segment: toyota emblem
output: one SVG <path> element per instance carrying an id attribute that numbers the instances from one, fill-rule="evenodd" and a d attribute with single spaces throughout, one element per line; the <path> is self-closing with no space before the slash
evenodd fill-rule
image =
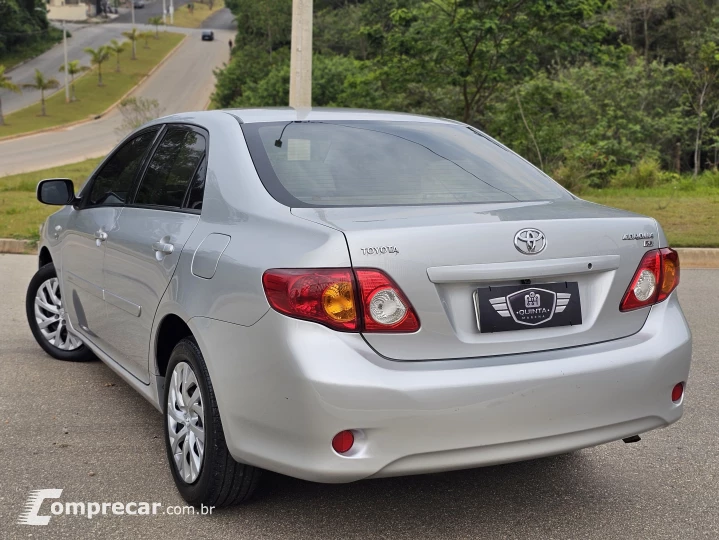
<path id="1" fill-rule="evenodd" d="M 547 244 L 546 235 L 537 229 L 527 228 L 517 232 L 514 238 L 514 244 L 519 252 L 529 255 L 535 255 L 543 251 Z"/>

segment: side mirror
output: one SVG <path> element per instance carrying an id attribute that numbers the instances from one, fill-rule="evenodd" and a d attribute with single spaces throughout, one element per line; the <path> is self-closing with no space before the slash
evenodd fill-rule
<path id="1" fill-rule="evenodd" d="M 75 199 L 73 182 L 69 179 L 46 179 L 39 182 L 37 189 L 37 198 L 41 203 L 51 205 L 68 205 L 74 203 Z"/>

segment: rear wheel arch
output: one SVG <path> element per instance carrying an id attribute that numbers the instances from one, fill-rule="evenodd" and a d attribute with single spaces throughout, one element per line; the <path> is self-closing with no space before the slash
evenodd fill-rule
<path id="1" fill-rule="evenodd" d="M 39 268 L 42 268 L 44 266 L 53 262 L 52 257 L 48 248 L 44 246 L 40 249 L 39 257 Z"/>
<path id="2" fill-rule="evenodd" d="M 190 328 L 184 320 L 176 314 L 171 313 L 164 316 L 157 329 L 155 343 L 155 364 L 156 372 L 159 376 L 164 377 L 166 373 L 167 368 L 173 349 L 183 338 L 194 337 Z"/>

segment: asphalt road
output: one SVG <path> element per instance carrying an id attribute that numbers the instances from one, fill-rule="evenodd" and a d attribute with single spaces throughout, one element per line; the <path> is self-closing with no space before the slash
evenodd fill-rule
<path id="1" fill-rule="evenodd" d="M 200 38 L 201 30 L 172 29 L 189 34 L 180 47 L 155 73 L 138 86 L 133 95 L 158 100 L 164 114 L 204 109 L 214 89 L 214 69 L 223 65 L 229 59 L 228 40 L 235 35 L 230 31 L 215 30 L 216 39 L 212 42 L 203 42 Z M 0 176 L 77 162 L 89 158 L 104 155 L 114 147 L 122 136 L 115 132 L 121 123 L 121 116 L 117 110 L 113 110 L 106 116 L 98 120 L 73 127 L 0 142 Z M 119 24 L 109 24 L 102 27 L 109 29 L 127 27 Z"/>
<path id="2" fill-rule="evenodd" d="M 679 296 L 694 333 L 694 358 L 683 420 L 669 428 L 648 433 L 636 444 L 613 443 L 567 455 L 528 462 L 450 473 L 366 481 L 344 485 L 320 485 L 267 473 L 256 500 L 244 506 L 218 511 L 212 516 L 107 516 L 101 517 L 53 516 L 46 527 L 15 524 L 31 489 L 63 488 L 61 501 L 158 502 L 166 506 L 184 504 L 176 493 L 165 458 L 160 414 L 101 363 L 73 364 L 52 360 L 35 344 L 26 324 L 24 310 L 24 290 L 35 268 L 34 256 L 0 255 L 0 464 L 0 538 L 194 538 L 435 538 L 600 539 L 719 538 L 719 331 L 715 316 L 719 270 L 683 270 Z M 44 501 L 40 513 L 50 515 L 51 500 Z"/>
<path id="3" fill-rule="evenodd" d="M 90 66 L 89 55 L 83 51 L 87 47 L 95 48 L 106 44 L 113 39 L 124 40 L 122 32 L 130 28 L 123 25 L 67 25 L 71 36 L 68 40 L 68 61 L 80 60 L 82 65 Z M 8 74 L 14 83 L 20 85 L 33 82 L 35 70 L 39 69 L 46 77 L 55 77 L 64 89 L 64 73 L 58 72 L 64 61 L 63 47 L 62 42 L 41 55 L 12 70 Z M 25 89 L 20 93 L 14 93 L 7 90 L 0 90 L 0 97 L 4 113 L 8 114 L 14 111 L 33 104 L 40 100 L 40 91 L 31 89 Z M 46 97 L 52 95 L 55 91 L 46 92 Z"/>
<path id="4" fill-rule="evenodd" d="M 221 9 L 203 22 L 202 27 L 205 28 L 221 30 L 232 30 L 236 29 L 234 18 L 228 8 Z M 147 24 L 149 19 L 156 16 L 162 16 L 163 10 L 163 5 L 162 0 L 153 0 L 146 3 L 144 8 L 135 10 L 135 24 Z M 113 19 L 108 24 L 125 23 L 132 23 L 132 13 L 123 7 L 118 17 Z M 191 0 L 174 0 L 173 4 L 176 11 L 181 6 L 186 4 Z M 170 0 L 166 0 L 165 7 L 169 10 Z M 167 19 L 169 25 L 169 15 L 168 14 Z"/>

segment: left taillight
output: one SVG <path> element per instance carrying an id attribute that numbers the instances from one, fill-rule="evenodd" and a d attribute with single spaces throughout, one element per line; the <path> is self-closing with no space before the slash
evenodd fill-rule
<path id="1" fill-rule="evenodd" d="M 290 317 L 316 322 L 337 330 L 351 332 L 382 332 L 403 333 L 419 331 L 419 320 L 413 308 L 399 287 L 383 271 L 371 269 L 321 268 L 317 269 L 272 269 L 265 272 L 262 279 L 263 285 L 268 301 L 273 309 Z"/>
<path id="2" fill-rule="evenodd" d="M 279 312 L 291 317 L 314 321 L 334 329 L 344 331 L 359 331 L 354 280 L 351 269 L 273 269 L 265 272 L 262 279 L 265 292 L 270 305 Z"/>
<path id="3" fill-rule="evenodd" d="M 658 303 L 666 299 L 679 284 L 680 269 L 678 253 L 670 248 L 663 248 L 649 251 L 644 255 L 620 304 L 620 311 L 630 311 Z"/>

